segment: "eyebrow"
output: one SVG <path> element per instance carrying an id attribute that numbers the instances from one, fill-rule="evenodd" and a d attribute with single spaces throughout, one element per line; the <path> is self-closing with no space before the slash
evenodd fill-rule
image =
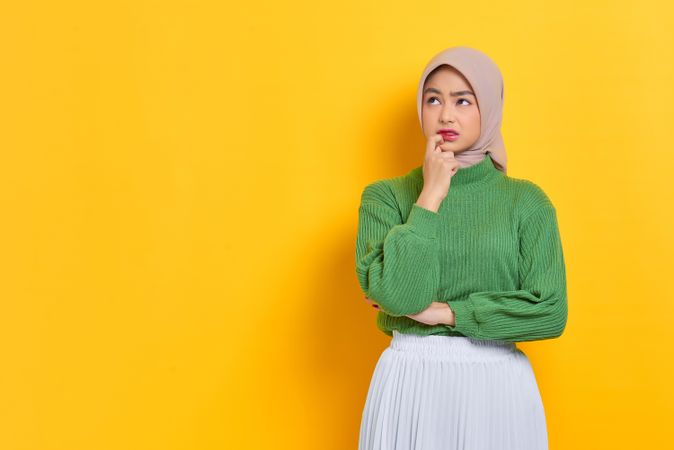
<path id="1" fill-rule="evenodd" d="M 475 94 L 472 91 L 468 90 L 462 90 L 464 91 L 460 91 L 450 92 L 450 96 L 451 96 L 473 95 L 475 98 Z M 425 89 L 424 94 L 429 93 L 429 92 L 436 93 L 442 95 L 441 91 L 435 88 L 430 87 Z"/>

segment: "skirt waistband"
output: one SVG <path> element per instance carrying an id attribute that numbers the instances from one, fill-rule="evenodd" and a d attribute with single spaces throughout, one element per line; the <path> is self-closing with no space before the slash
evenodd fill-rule
<path id="1" fill-rule="evenodd" d="M 482 340 L 461 336 L 430 335 L 426 336 L 402 333 L 393 329 L 393 335 L 389 347 L 393 350 L 411 355 L 416 355 L 453 360 L 495 360 L 521 353 L 514 342 L 494 340 Z"/>

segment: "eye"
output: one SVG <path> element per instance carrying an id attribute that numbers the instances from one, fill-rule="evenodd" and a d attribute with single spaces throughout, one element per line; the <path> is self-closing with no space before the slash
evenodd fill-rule
<path id="1" fill-rule="evenodd" d="M 429 103 L 434 99 L 438 100 L 437 99 L 437 97 L 430 97 L 427 101 L 427 103 Z"/>
<path id="2" fill-rule="evenodd" d="M 462 98 L 457 101 L 461 102 L 459 101 L 463 101 L 467 102 L 468 106 L 469 104 L 470 106 L 471 102 L 464 98 Z"/>

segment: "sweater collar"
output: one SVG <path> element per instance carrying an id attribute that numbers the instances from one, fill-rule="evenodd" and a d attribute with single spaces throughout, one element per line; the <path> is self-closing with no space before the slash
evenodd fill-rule
<path id="1" fill-rule="evenodd" d="M 462 191 L 476 188 L 501 178 L 506 175 L 496 167 L 489 152 L 485 154 L 485 158 L 481 161 L 468 167 L 459 168 L 456 173 L 452 176 L 450 187 L 450 191 L 457 189 Z M 414 169 L 415 175 L 423 185 L 423 166 L 419 166 Z"/>

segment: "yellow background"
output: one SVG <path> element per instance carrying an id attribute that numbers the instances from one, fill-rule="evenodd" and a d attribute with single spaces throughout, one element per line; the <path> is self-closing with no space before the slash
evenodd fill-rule
<path id="1" fill-rule="evenodd" d="M 375 328 L 375 310 L 366 304 L 355 280 L 354 260 L 357 207 L 363 186 L 374 179 L 402 174 L 422 162 L 424 142 L 417 119 L 415 97 L 418 78 L 429 57 L 448 46 L 469 45 L 488 53 L 500 67 L 505 81 L 503 133 L 509 156 L 509 175 L 538 182 L 556 204 L 568 271 L 569 323 L 561 339 L 519 344 L 532 361 L 545 405 L 551 449 L 607 449 L 662 448 L 670 443 L 673 402 L 673 194 L 674 14 L 666 2 L 581 1 L 547 4 L 538 1 L 453 3 L 438 1 L 420 3 L 344 1 L 328 6 L 315 2 L 134 1 L 3 2 L 0 18 L 0 107 L 1 293 L 0 447 L 4 450 L 211 449 L 355 449 L 363 404 L 374 365 L 390 339 Z"/>

